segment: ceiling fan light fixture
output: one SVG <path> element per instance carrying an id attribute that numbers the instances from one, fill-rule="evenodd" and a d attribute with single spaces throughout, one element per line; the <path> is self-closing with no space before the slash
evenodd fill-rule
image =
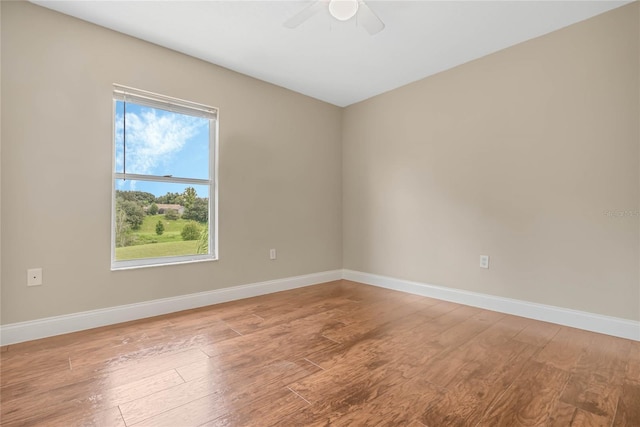
<path id="1" fill-rule="evenodd" d="M 328 8 L 331 15 L 336 19 L 342 21 L 346 21 L 352 18 L 357 13 L 359 6 L 359 0 L 330 0 Z"/>

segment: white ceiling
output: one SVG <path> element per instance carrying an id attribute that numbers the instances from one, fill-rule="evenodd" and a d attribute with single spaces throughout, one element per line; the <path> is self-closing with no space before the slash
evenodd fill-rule
<path id="1" fill-rule="evenodd" d="M 233 1 L 59 1 L 31 0 L 36 4 L 160 45 L 339 106 L 346 106 L 524 41 L 550 32 L 630 2 L 613 0 L 597 1 L 367 1 L 368 5 L 387 26 L 383 31 L 373 36 L 357 25 L 357 19 L 339 23 L 324 10 L 295 29 L 286 29 L 282 23 L 306 7 L 311 1 Z"/>

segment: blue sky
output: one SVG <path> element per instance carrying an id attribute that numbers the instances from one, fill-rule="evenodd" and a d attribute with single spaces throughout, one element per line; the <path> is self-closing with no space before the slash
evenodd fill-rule
<path id="1" fill-rule="evenodd" d="M 154 108 L 126 103 L 126 172 L 130 173 L 163 176 L 170 175 L 177 177 L 207 179 L 209 174 L 209 120 Z M 146 191 L 160 196 L 170 192 L 182 192 L 187 185 L 170 184 L 144 181 L 118 180 L 116 184 L 118 190 L 133 190 Z M 123 118 L 124 102 L 116 101 L 115 131 L 116 139 L 116 172 L 123 173 L 125 164 L 123 152 Z M 207 186 L 195 186 L 199 197 L 206 197 Z"/>

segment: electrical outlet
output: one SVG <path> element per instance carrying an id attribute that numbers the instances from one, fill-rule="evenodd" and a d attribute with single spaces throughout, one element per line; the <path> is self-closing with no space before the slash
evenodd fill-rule
<path id="1" fill-rule="evenodd" d="M 43 274 L 42 272 L 42 268 L 35 268 L 31 269 L 27 269 L 27 286 L 37 286 L 42 285 L 42 278 Z"/>
<path id="2" fill-rule="evenodd" d="M 271 260 L 275 260 L 277 258 L 277 254 L 276 249 L 270 249 L 269 254 L 269 256 Z"/>
<path id="3" fill-rule="evenodd" d="M 480 267 L 483 268 L 488 269 L 489 267 L 489 256 L 487 255 L 481 255 L 480 258 Z"/>

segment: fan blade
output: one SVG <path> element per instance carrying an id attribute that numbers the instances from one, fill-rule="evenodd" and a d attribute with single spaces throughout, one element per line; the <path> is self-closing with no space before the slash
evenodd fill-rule
<path id="1" fill-rule="evenodd" d="M 288 28 L 292 29 L 297 27 L 304 22 L 321 10 L 324 5 L 325 0 L 317 0 L 286 21 L 285 21 L 283 25 Z"/>
<path id="2" fill-rule="evenodd" d="M 358 23 L 362 25 L 369 34 L 374 35 L 381 31 L 385 28 L 384 24 L 379 18 L 367 5 L 363 0 L 359 0 L 358 16 L 357 14 Z"/>

